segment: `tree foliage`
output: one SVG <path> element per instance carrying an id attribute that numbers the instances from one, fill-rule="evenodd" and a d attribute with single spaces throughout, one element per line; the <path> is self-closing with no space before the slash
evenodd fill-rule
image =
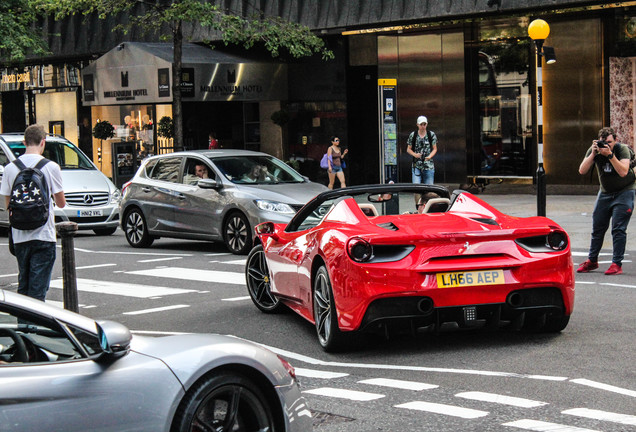
<path id="1" fill-rule="evenodd" d="M 240 12 L 227 10 L 204 0 L 28 0 L 40 11 L 45 14 L 52 14 L 58 19 L 77 14 L 95 14 L 104 19 L 112 15 L 125 14 L 127 18 L 126 23 L 115 26 L 114 31 L 120 30 L 125 33 L 134 28 L 144 33 L 153 33 L 163 40 L 172 42 L 174 51 L 173 70 L 173 111 L 175 131 L 175 147 L 183 147 L 180 77 L 182 60 L 183 29 L 185 24 L 193 28 L 200 26 L 215 35 L 214 39 L 219 40 L 226 44 L 236 44 L 248 49 L 260 44 L 276 58 L 284 50 L 296 58 L 318 54 L 325 60 L 334 58 L 333 52 L 327 48 L 323 40 L 313 34 L 308 27 L 287 21 L 279 17 L 260 14 L 246 15 Z"/>
<path id="2" fill-rule="evenodd" d="M 32 24 L 36 22 L 36 12 L 28 0 L 0 0 L 0 58 L 12 62 L 22 61 L 29 54 L 44 54 L 48 52 L 46 44 L 39 34 L 33 32 Z"/>

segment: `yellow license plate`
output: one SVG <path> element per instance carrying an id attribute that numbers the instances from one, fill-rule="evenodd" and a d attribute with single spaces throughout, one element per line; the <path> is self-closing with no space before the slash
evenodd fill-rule
<path id="1" fill-rule="evenodd" d="M 439 273 L 436 275 L 437 279 L 437 284 L 439 288 L 445 288 L 469 286 L 494 285 L 503 284 L 505 283 L 504 273 L 503 270 L 486 270 L 484 271 L 452 272 L 446 273 Z"/>

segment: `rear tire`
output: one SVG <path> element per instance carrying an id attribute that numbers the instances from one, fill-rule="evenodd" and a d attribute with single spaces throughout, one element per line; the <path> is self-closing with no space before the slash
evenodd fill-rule
<path id="1" fill-rule="evenodd" d="M 141 210 L 137 208 L 133 208 L 126 213 L 123 226 L 124 232 L 129 245 L 135 248 L 141 248 L 148 247 L 153 243 L 154 239 L 149 233 L 145 219 Z"/>
<path id="2" fill-rule="evenodd" d="M 188 432 L 211 431 L 227 432 L 236 430 L 249 432 L 254 431 L 278 431 L 275 420 L 272 414 L 273 410 L 264 394 L 254 382 L 242 375 L 229 372 L 225 372 L 207 378 L 195 386 L 189 391 L 181 402 L 172 425 L 171 432 Z"/>
<path id="3" fill-rule="evenodd" d="M 227 216 L 223 226 L 223 238 L 226 246 L 231 253 L 238 255 L 246 255 L 252 248 L 252 234 L 249 222 L 246 216 L 240 212 L 236 211 Z"/>
<path id="4" fill-rule="evenodd" d="M 337 313 L 329 276 L 326 268 L 322 266 L 317 271 L 313 286 L 313 302 L 314 320 L 319 343 L 325 352 L 337 352 L 343 348 L 348 339 L 339 328 L 337 318 Z"/>

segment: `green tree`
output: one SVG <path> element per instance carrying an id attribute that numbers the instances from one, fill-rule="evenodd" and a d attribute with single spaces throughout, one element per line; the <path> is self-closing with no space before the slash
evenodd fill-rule
<path id="1" fill-rule="evenodd" d="M 38 33 L 35 33 L 32 24 L 36 22 L 36 15 L 35 10 L 28 0 L 2 0 L 0 3 L 0 59 L 11 62 L 18 62 L 24 59 L 27 54 L 43 54 L 47 53 L 47 46 Z"/>
<path id="2" fill-rule="evenodd" d="M 182 48 L 185 26 L 201 26 L 216 36 L 213 38 L 227 44 L 238 44 L 247 49 L 251 48 L 256 44 L 262 44 L 275 58 L 283 49 L 295 58 L 320 54 L 325 59 L 333 59 L 333 53 L 325 46 L 324 41 L 312 33 L 307 27 L 284 20 L 279 17 L 260 14 L 250 16 L 225 10 L 204 0 L 29 0 L 41 11 L 46 14 L 53 14 L 57 20 L 70 15 L 97 13 L 100 18 L 125 14 L 130 16 L 128 22 L 117 26 L 112 29 L 127 32 L 133 28 L 137 28 L 143 32 L 157 34 L 162 40 L 173 42 L 173 111 L 176 147 L 183 147 L 183 129 L 181 91 Z"/>

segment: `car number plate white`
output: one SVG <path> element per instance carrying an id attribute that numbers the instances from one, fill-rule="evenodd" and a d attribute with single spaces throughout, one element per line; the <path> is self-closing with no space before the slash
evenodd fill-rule
<path id="1" fill-rule="evenodd" d="M 439 273 L 436 275 L 437 279 L 437 284 L 439 288 L 447 288 L 469 286 L 492 285 L 505 284 L 504 272 L 500 269 L 496 270 L 474 271 Z"/>
<path id="2" fill-rule="evenodd" d="M 78 210 L 77 215 L 79 217 L 87 217 L 102 216 L 104 211 L 100 210 Z"/>

